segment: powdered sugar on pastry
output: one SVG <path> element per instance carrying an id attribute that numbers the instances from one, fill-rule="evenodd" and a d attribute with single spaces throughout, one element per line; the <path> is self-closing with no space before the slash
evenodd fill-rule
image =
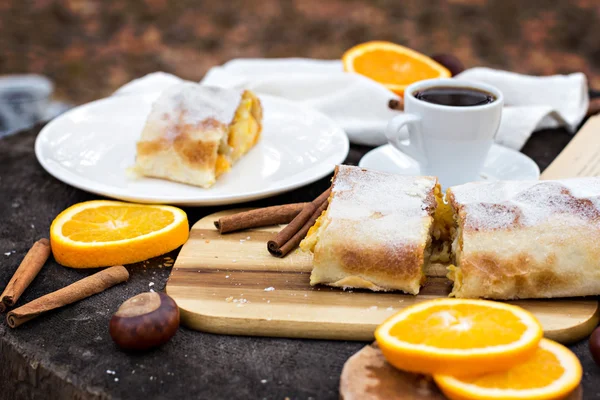
<path id="1" fill-rule="evenodd" d="M 242 95 L 241 91 L 233 90 L 201 85 L 189 82 L 174 85 L 165 90 L 153 105 L 149 120 L 169 120 L 181 118 L 178 123 L 196 125 L 211 120 L 227 125 L 232 121 L 239 103 Z"/>
<path id="2" fill-rule="evenodd" d="M 339 166 L 333 184 L 329 207 L 326 218 L 332 222 L 325 230 L 343 229 L 351 221 L 357 221 L 353 229 L 354 234 L 366 243 L 375 243 L 384 244 L 391 249 L 398 249 L 408 244 L 421 242 L 429 227 L 422 219 L 431 216 L 436 205 L 433 190 L 437 181 L 435 177 L 417 177 L 396 175 L 349 166 Z"/>
<path id="3" fill-rule="evenodd" d="M 338 169 L 333 185 L 330 203 L 334 204 L 328 213 L 329 218 L 355 219 L 359 220 L 373 215 L 377 218 L 393 214 L 405 217 L 421 217 L 430 215 L 435 206 L 435 198 L 433 194 L 433 189 L 437 181 L 435 177 L 416 177 L 391 174 L 342 165 Z"/>
<path id="4" fill-rule="evenodd" d="M 459 212 L 463 211 L 464 229 L 485 230 L 505 229 L 513 226 L 533 226 L 551 217 L 559 219 L 562 215 L 571 224 L 578 220 L 584 223 L 592 221 L 600 222 L 600 179 L 592 177 L 550 181 L 475 182 L 450 188 L 449 195 Z"/>

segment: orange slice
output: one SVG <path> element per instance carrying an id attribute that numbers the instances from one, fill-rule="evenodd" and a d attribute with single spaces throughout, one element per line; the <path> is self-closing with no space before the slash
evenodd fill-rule
<path id="1" fill-rule="evenodd" d="M 567 348 L 557 343 L 547 339 L 542 339 L 534 355 L 526 361 L 505 371 L 492 373 L 469 378 L 458 378 L 442 375 L 435 375 L 434 380 L 447 397 L 453 400 L 474 399 L 488 400 L 498 399 L 515 400 L 540 399 L 562 399 L 575 390 L 581 381 L 582 373 L 582 367 L 577 357 Z"/>
<path id="2" fill-rule="evenodd" d="M 524 361 L 535 353 L 539 342 L 543 335 L 542 327 L 533 315 L 519 307 L 503 303 L 483 300 L 453 299 L 436 299 L 411 306 L 392 316 L 377 328 L 375 335 L 378 344 L 388 362 L 399 369 L 418 373 L 463 376 L 475 375 L 488 372 L 505 370 Z"/>
<path id="3" fill-rule="evenodd" d="M 353 47 L 345 52 L 342 59 L 345 72 L 352 72 L 361 74 L 382 84 L 392 91 L 399 95 L 403 95 L 405 87 L 420 80 L 451 77 L 450 71 L 434 60 L 420 53 L 403 46 L 389 42 L 379 41 L 371 41 Z"/>
<path id="4" fill-rule="evenodd" d="M 57 262 L 65 266 L 76 268 L 88 268 L 127 264 L 142 261 L 169 252 L 186 242 L 189 232 L 187 216 L 183 210 L 174 207 L 158 205 L 142 205 L 113 201 L 90 201 L 77 204 L 65 210 L 55 218 L 50 229 L 50 238 L 53 255 Z"/>

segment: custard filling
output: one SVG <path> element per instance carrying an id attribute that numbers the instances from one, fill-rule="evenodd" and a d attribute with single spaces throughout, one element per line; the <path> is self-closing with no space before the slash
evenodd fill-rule
<path id="1" fill-rule="evenodd" d="M 454 229 L 454 213 L 450 204 L 446 201 L 439 185 L 437 185 L 434 191 L 437 205 L 435 211 L 432 232 L 432 241 L 431 262 L 448 263 L 452 260 L 451 248 L 450 244 Z"/>
<path id="2" fill-rule="evenodd" d="M 310 252 L 314 252 L 314 249 L 318 242 L 320 235 L 320 229 L 323 225 L 323 221 L 327 212 L 327 209 L 322 212 L 322 213 L 316 220 L 314 225 L 309 229 L 305 238 L 301 242 L 299 246 L 304 251 Z"/>
<path id="3" fill-rule="evenodd" d="M 452 263 L 448 268 L 447 278 L 454 282 L 453 289 L 449 296 L 454 297 L 457 292 L 462 288 L 462 272 L 460 268 L 460 261 L 463 245 L 463 236 L 462 234 L 463 230 L 456 211 L 454 214 L 454 228 L 452 238 L 451 250 L 453 257 Z"/>
<path id="4" fill-rule="evenodd" d="M 252 93 L 248 91 L 244 91 L 241 102 L 237 109 L 233 120 L 228 129 L 228 134 L 224 136 L 220 143 L 215 168 L 215 174 L 217 177 L 230 170 L 233 163 L 250 150 L 259 140 L 262 128 L 259 122 L 262 117 L 262 110 L 260 104 L 260 100 Z"/>

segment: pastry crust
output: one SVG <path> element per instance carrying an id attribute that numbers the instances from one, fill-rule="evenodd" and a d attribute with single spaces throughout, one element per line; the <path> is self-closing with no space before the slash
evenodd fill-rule
<path id="1" fill-rule="evenodd" d="M 170 180 L 208 188 L 213 185 L 218 177 L 225 172 L 258 141 L 262 128 L 262 110 L 259 99 L 250 91 L 241 91 L 205 86 L 188 82 L 169 87 L 155 103 L 143 129 L 137 148 L 135 171 L 142 175 Z"/>
<path id="2" fill-rule="evenodd" d="M 337 166 L 335 172 L 328 208 L 315 224 L 301 245 L 302 249 L 314 252 L 311 285 L 322 284 L 346 288 L 364 288 L 377 291 L 384 290 L 400 290 L 416 295 L 425 279 L 423 269 L 429 258 L 428 250 L 431 238 L 431 231 L 436 202 L 434 191 L 438 180 L 433 177 L 409 177 L 378 172 L 350 166 Z"/>
<path id="3" fill-rule="evenodd" d="M 451 268 L 449 277 L 454 280 L 453 296 L 465 298 L 481 297 L 496 299 L 541 298 L 598 295 L 600 291 L 600 178 L 578 178 L 569 180 L 553 181 L 473 183 L 449 188 L 447 198 L 456 212 L 457 234 L 454 243 L 456 267 Z"/>

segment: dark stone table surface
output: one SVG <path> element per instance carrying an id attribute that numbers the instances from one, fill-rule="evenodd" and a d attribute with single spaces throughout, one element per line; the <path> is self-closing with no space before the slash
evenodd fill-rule
<path id="1" fill-rule="evenodd" d="M 163 290 L 171 269 L 159 267 L 164 258 L 158 257 L 146 265 L 129 265 L 130 281 L 88 299 L 40 317 L 12 331 L 4 321 L 0 322 L 0 399 L 86 398 L 159 399 L 337 399 L 340 373 L 345 360 L 366 344 L 358 342 L 223 336 L 204 333 L 181 328 L 173 339 L 163 347 L 143 354 L 128 354 L 117 349 L 108 334 L 108 320 L 123 301 L 134 295 L 148 290 L 152 281 L 154 290 Z M 68 186 L 51 177 L 37 163 L 33 149 L 34 141 L 40 127 L 0 140 L 0 289 L 7 283 L 25 254 L 35 240 L 47 236 L 51 221 L 59 212 L 75 203 L 98 198 L 93 195 Z M 63 268 L 50 259 L 19 302 L 21 304 L 62 287 L 93 272 Z M 523 149 L 543 170 L 570 140 L 572 136 L 561 130 L 536 132 Z M 570 346 L 582 362 L 584 370 L 583 385 L 585 399 L 600 399 L 600 368 L 594 364 L 588 350 L 588 344 L 586 339 Z M 312 200 L 328 185 L 328 178 L 286 194 L 245 205 L 258 206 Z M 223 208 L 185 208 L 191 224 L 202 217 Z M 355 164 L 369 148 L 353 146 L 345 163 Z M 165 256 L 177 257 L 176 251 Z"/>

